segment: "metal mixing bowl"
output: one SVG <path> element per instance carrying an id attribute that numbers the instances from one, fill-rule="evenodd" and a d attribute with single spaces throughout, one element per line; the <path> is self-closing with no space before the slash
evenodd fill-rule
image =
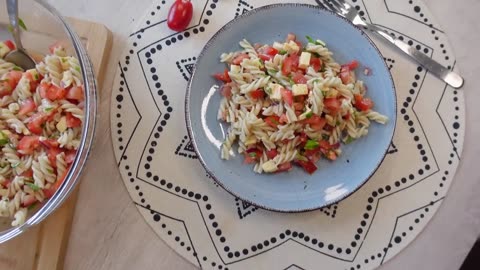
<path id="1" fill-rule="evenodd" d="M 48 54 L 48 46 L 59 40 L 66 47 L 69 54 L 78 58 L 82 71 L 85 89 L 85 116 L 80 145 L 77 152 L 76 157 L 66 178 L 62 185 L 57 191 L 54 196 L 35 209 L 29 211 L 27 219 L 23 225 L 16 227 L 10 227 L 11 220 L 0 218 L 0 243 L 7 241 L 38 224 L 55 211 L 69 196 L 80 179 L 81 172 L 83 170 L 91 148 L 94 136 L 97 110 L 97 103 L 96 82 L 92 65 L 80 38 L 62 16 L 49 4 L 42 0 L 23 0 L 19 2 L 19 17 L 25 22 L 28 31 L 22 31 L 22 42 L 28 51 L 43 54 Z M 8 18 L 4 1 L 0 5 L 0 40 L 12 39 L 8 30 Z"/>

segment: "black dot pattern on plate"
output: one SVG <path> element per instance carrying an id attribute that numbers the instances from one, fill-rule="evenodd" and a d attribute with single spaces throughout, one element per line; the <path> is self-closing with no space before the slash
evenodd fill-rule
<path id="1" fill-rule="evenodd" d="M 253 9 L 254 7 L 246 2 L 241 0 L 239 0 L 238 4 L 236 9 L 235 16 L 236 17 L 245 13 Z"/>
<path id="2" fill-rule="evenodd" d="M 182 75 L 185 80 L 188 81 L 189 81 L 190 77 L 192 74 L 196 59 L 196 57 L 189 57 L 191 58 L 182 59 L 176 62 L 176 65 L 179 71 Z"/>
<path id="3" fill-rule="evenodd" d="M 181 142 L 177 147 L 174 154 L 185 157 L 192 159 L 198 159 L 198 157 L 195 152 L 192 141 L 191 140 L 186 134 L 181 141 Z"/>
<path id="4" fill-rule="evenodd" d="M 337 212 L 338 204 L 336 203 L 322 208 L 319 210 L 327 216 L 333 218 L 335 218 Z"/>

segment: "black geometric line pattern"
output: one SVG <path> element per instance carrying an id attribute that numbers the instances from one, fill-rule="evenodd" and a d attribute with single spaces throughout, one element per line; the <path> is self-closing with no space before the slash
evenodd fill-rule
<path id="1" fill-rule="evenodd" d="M 132 184 L 138 180 L 158 189 L 176 196 L 197 205 L 202 216 L 204 225 L 209 232 L 212 243 L 222 263 L 211 262 L 208 258 L 194 252 L 197 262 L 202 267 L 206 267 L 205 263 L 201 265 L 199 259 L 212 264 L 212 268 L 221 269 L 227 265 L 234 264 L 259 255 L 276 248 L 287 242 L 294 242 L 309 249 L 339 260 L 349 262 L 356 262 L 356 258 L 371 227 L 381 200 L 394 194 L 412 187 L 440 172 L 440 167 L 428 141 L 427 137 L 415 111 L 414 106 L 425 79 L 426 72 L 418 68 L 419 76 L 415 75 L 410 94 L 404 102 L 404 108 L 400 111 L 406 124 L 408 124 L 413 140 L 417 145 L 420 156 L 426 165 L 417 172 L 385 185 L 373 191 L 367 201 L 364 215 L 349 247 L 323 242 L 314 237 L 297 230 L 286 229 L 278 234 L 274 234 L 270 239 L 254 244 L 249 248 L 234 248 L 223 234 L 221 225 L 217 222 L 215 213 L 207 195 L 203 195 L 157 176 L 150 169 L 150 164 L 154 158 L 158 142 L 173 110 L 161 85 L 162 80 L 155 69 L 154 60 L 151 56 L 162 49 L 162 45 L 167 47 L 190 37 L 189 30 L 194 34 L 205 31 L 204 26 L 209 23 L 205 16 L 212 16 L 212 12 L 216 7 L 217 0 L 206 2 L 198 24 L 190 28 L 185 32 L 169 36 L 137 50 L 137 42 L 132 42 L 131 56 L 136 51 L 149 91 L 153 98 L 159 114 L 151 131 L 136 169 L 136 173 L 134 177 L 129 166 L 125 164 L 126 178 L 126 184 Z M 404 232 L 393 237 L 384 250 L 365 259 L 364 263 L 373 262 L 377 258 L 384 260 L 386 253 L 392 245 L 400 243 Z M 188 80 L 195 58 L 191 57 L 175 62 L 184 79 Z M 235 199 L 239 218 L 242 219 L 254 212 L 257 208 Z M 174 153 L 180 155 L 194 152 L 189 137 L 185 135 Z M 433 54 L 433 49 L 412 39 L 408 42 L 429 54 Z M 337 205 L 319 210 L 325 214 L 330 214 L 332 218 L 336 215 Z M 138 191 L 139 207 L 151 209 L 139 191 Z M 242 6 L 235 16 L 244 12 L 244 8 L 254 8 L 244 1 L 239 1 L 238 7 Z M 443 188 L 450 171 L 444 170 L 442 178 L 442 182 L 438 183 L 439 189 Z M 428 163 L 430 156 L 434 159 L 436 166 L 435 171 L 429 173 L 431 168 Z M 131 58 L 125 57 L 126 66 L 122 68 L 119 62 L 122 79 Z M 158 212 L 151 210 L 153 221 L 160 220 L 163 216 Z M 397 147 L 392 143 L 389 150 L 390 154 L 398 152 Z M 450 155 L 449 165 L 453 165 L 456 149 Z M 412 111 L 415 116 L 415 122 L 408 116 L 408 111 Z M 350 269 L 360 269 L 364 265 L 358 264 Z M 415 128 L 418 123 L 422 131 L 418 134 Z M 185 242 L 177 235 L 179 245 Z M 365 6 L 362 0 L 362 5 L 358 8 L 361 12 Z M 390 70 L 395 61 L 386 59 L 387 63 L 391 61 Z M 127 79 L 120 81 L 120 85 L 126 84 Z M 408 38 L 404 35 L 391 30 L 397 35 Z M 303 269 L 294 264 L 285 269 L 296 267 Z M 427 148 L 423 147 L 422 141 L 426 141 Z M 365 8 L 365 13 L 370 21 L 370 16 Z M 146 75 L 148 70 L 152 73 L 151 77 Z M 146 51 L 145 58 L 139 54 Z M 433 28 L 432 34 L 440 30 Z M 441 202 L 443 197 L 432 203 Z M 126 158 L 122 152 L 121 160 Z M 142 31 L 141 33 L 154 27 L 153 26 Z M 437 189 L 434 196 L 439 194 Z M 448 55 L 444 58 L 449 61 Z M 119 107 L 121 101 L 117 100 Z M 392 237 L 396 229 L 395 225 Z M 210 220 L 208 225 L 206 219 Z M 181 221 L 185 226 L 185 221 Z"/>
<path id="2" fill-rule="evenodd" d="M 236 17 L 243 14 L 248 12 L 249 11 L 253 9 L 253 6 L 252 6 L 247 2 L 243 0 L 239 0 L 237 9 L 236 10 L 235 17 Z"/>
<path id="3" fill-rule="evenodd" d="M 393 141 L 390 145 L 390 146 L 387 152 L 389 154 L 393 154 L 398 152 L 398 150 Z"/>
<path id="4" fill-rule="evenodd" d="M 177 147 L 175 151 L 175 154 L 178 155 L 185 157 L 187 157 L 193 159 L 198 159 L 198 158 L 194 150 L 193 144 L 189 136 L 185 135 L 182 140 L 180 144 Z"/>

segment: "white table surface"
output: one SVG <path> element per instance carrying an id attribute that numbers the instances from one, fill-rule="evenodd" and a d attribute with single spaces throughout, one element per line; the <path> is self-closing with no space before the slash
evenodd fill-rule
<path id="1" fill-rule="evenodd" d="M 100 117 L 96 143 L 81 185 L 65 262 L 65 270 L 140 269 L 195 269 L 195 267 L 171 250 L 149 227 L 137 211 L 124 186 L 117 169 L 110 140 L 109 115 L 111 86 L 116 71 L 117 59 L 122 51 L 131 26 L 140 17 L 151 4 L 151 0 L 48 0 L 64 15 L 103 23 L 114 33 L 113 46 L 108 64 L 104 86 L 101 90 Z M 467 112 L 466 139 L 461 163 L 453 184 L 440 209 L 420 236 L 404 250 L 379 269 L 424 269 L 447 270 L 458 269 L 480 232 L 480 175 L 477 171 L 480 152 L 480 90 L 475 77 L 480 75 L 480 57 L 477 49 L 480 42 L 480 21 L 475 17 L 480 9 L 480 0 L 424 0 L 447 34 L 454 50 L 459 68 L 466 81 L 463 89 L 466 93 Z"/>

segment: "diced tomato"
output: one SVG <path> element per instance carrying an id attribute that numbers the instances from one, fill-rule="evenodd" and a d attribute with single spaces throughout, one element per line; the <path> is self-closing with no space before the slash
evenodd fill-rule
<path id="1" fill-rule="evenodd" d="M 273 159 L 274 158 L 278 155 L 278 151 L 276 149 L 272 149 L 267 151 L 266 150 L 266 154 L 269 159 Z"/>
<path id="2" fill-rule="evenodd" d="M 287 35 L 286 42 L 292 41 L 295 41 L 296 39 L 296 35 L 292 33 L 290 33 Z"/>
<path id="3" fill-rule="evenodd" d="M 292 79 L 296 84 L 306 84 L 307 82 L 307 80 L 303 73 L 298 72 L 296 73 L 295 73 Z"/>
<path id="4" fill-rule="evenodd" d="M 286 162 L 281 164 L 280 165 L 279 163 L 278 168 L 276 172 L 280 172 L 289 171 L 292 167 L 292 163 L 290 162 Z"/>
<path id="5" fill-rule="evenodd" d="M 373 101 L 369 98 L 362 97 L 361 95 L 357 94 L 355 94 L 354 99 L 355 97 L 355 102 L 354 106 L 361 111 L 367 111 L 371 109 L 374 105 Z"/>
<path id="6" fill-rule="evenodd" d="M 32 169 L 28 169 L 28 170 L 22 173 L 21 176 L 29 178 L 33 177 L 33 171 Z"/>
<path id="7" fill-rule="evenodd" d="M 347 114 L 343 116 L 343 119 L 348 120 L 349 120 L 351 116 L 350 113 L 351 112 L 347 112 Z"/>
<path id="8" fill-rule="evenodd" d="M 46 93 L 48 99 L 52 100 L 59 100 L 64 99 L 67 93 L 66 89 L 65 88 L 57 87 L 56 85 L 52 84 L 51 84 Z"/>
<path id="9" fill-rule="evenodd" d="M 75 150 L 70 150 L 65 153 L 65 161 L 68 163 L 66 164 L 71 164 L 75 160 L 76 152 Z"/>
<path id="10" fill-rule="evenodd" d="M 19 153 L 25 155 L 29 155 L 33 153 L 35 149 L 39 147 L 40 146 L 39 137 L 37 136 L 25 136 L 19 141 L 17 148 Z"/>
<path id="11" fill-rule="evenodd" d="M 335 114 L 339 111 L 341 104 L 341 102 L 336 98 L 327 98 L 325 99 L 324 100 L 324 104 L 327 109 L 332 113 L 330 114 Z"/>
<path id="12" fill-rule="evenodd" d="M 51 165 L 52 165 L 52 167 L 56 168 L 56 156 L 61 153 L 62 153 L 62 150 L 56 147 L 51 147 L 50 149 L 49 147 L 48 153 L 47 155 Z"/>
<path id="13" fill-rule="evenodd" d="M 44 140 L 40 140 L 40 142 L 44 147 L 48 149 L 53 148 L 59 147 L 59 144 L 57 140 L 53 139 L 42 139 Z"/>
<path id="14" fill-rule="evenodd" d="M 16 87 L 22 76 L 23 72 L 15 70 L 10 70 L 5 77 L 6 81 L 7 81 L 12 89 L 12 91 Z"/>
<path id="15" fill-rule="evenodd" d="M 321 59 L 317 57 L 311 57 L 310 62 L 310 64 L 316 72 L 317 72 L 321 71 L 322 67 L 323 64 Z"/>
<path id="16" fill-rule="evenodd" d="M 36 105 L 33 100 L 32 98 L 28 98 L 24 100 L 20 103 L 20 109 L 18 113 L 20 115 L 25 115 L 35 110 L 36 109 Z"/>
<path id="17" fill-rule="evenodd" d="M 255 148 L 249 148 L 251 149 L 247 149 L 245 153 L 245 159 L 244 163 L 249 164 L 253 163 L 259 160 L 263 154 L 263 152 L 261 149 Z"/>
<path id="18" fill-rule="evenodd" d="M 22 205 L 23 207 L 27 207 L 34 204 L 37 200 L 33 194 L 27 194 L 22 198 L 23 202 L 22 200 Z"/>
<path id="19" fill-rule="evenodd" d="M 287 118 L 286 114 L 282 114 L 279 119 L 279 122 L 282 123 L 286 123 L 288 122 L 288 118 Z"/>
<path id="20" fill-rule="evenodd" d="M 79 101 L 79 102 L 84 100 L 84 90 L 83 86 L 75 86 L 68 89 L 65 98 L 69 100 L 75 100 Z"/>
<path id="21" fill-rule="evenodd" d="M 341 71 L 339 75 L 340 79 L 341 79 L 343 84 L 348 84 L 353 82 L 351 71 L 347 69 L 341 69 Z"/>
<path id="22" fill-rule="evenodd" d="M 43 113 L 40 112 L 32 116 L 28 124 L 27 125 L 28 129 L 33 133 L 39 135 L 42 133 L 42 126 L 45 122 L 47 119 L 47 115 Z"/>
<path id="23" fill-rule="evenodd" d="M 272 59 L 272 56 L 264 54 L 258 54 L 258 56 L 261 60 L 266 61 L 268 61 Z"/>
<path id="24" fill-rule="evenodd" d="M 300 148 L 303 148 L 305 144 L 308 140 L 308 139 L 307 135 L 303 132 L 299 135 L 298 134 L 300 144 L 299 145 Z"/>
<path id="25" fill-rule="evenodd" d="M 75 117 L 70 113 L 67 112 L 66 115 L 66 123 L 68 128 L 71 128 L 80 127 L 82 124 L 81 120 Z"/>
<path id="26" fill-rule="evenodd" d="M 294 96 L 294 102 L 298 102 L 303 103 L 305 102 L 306 96 L 304 95 L 300 95 L 302 96 Z"/>
<path id="27" fill-rule="evenodd" d="M 295 40 L 295 42 L 299 48 L 302 48 L 303 46 L 301 42 L 297 40 Z"/>
<path id="28" fill-rule="evenodd" d="M 231 90 L 232 90 L 231 86 L 227 84 L 225 84 L 220 87 L 220 94 L 225 97 L 228 98 L 230 98 L 232 94 Z"/>
<path id="29" fill-rule="evenodd" d="M 288 105 L 292 106 L 293 102 L 293 96 L 292 91 L 286 89 L 282 89 L 282 93 L 281 91 L 283 101 L 287 103 Z"/>
<path id="30" fill-rule="evenodd" d="M 349 71 L 353 71 L 354 70 L 359 66 L 359 62 L 356 60 L 352 60 L 352 61 L 348 63 L 341 66 L 343 68 L 341 69 L 348 68 Z"/>
<path id="31" fill-rule="evenodd" d="M 296 54 L 291 54 L 290 56 L 286 57 L 283 63 L 282 68 L 282 74 L 286 76 L 287 76 L 292 72 L 293 72 L 297 71 L 299 62 L 299 56 Z"/>
<path id="32" fill-rule="evenodd" d="M 47 94 L 48 90 L 49 89 L 51 84 L 47 82 L 41 82 L 41 83 L 38 87 L 39 93 L 42 98 L 47 98 Z"/>
<path id="33" fill-rule="evenodd" d="M 267 48 L 266 46 L 264 53 L 265 51 L 265 54 L 272 56 L 274 56 L 280 52 L 276 49 L 270 46 L 268 46 Z"/>
<path id="34" fill-rule="evenodd" d="M 323 118 L 315 114 L 311 116 L 311 117 L 304 120 L 303 121 L 304 124 L 309 124 L 311 128 L 317 131 L 322 130 L 326 124 L 326 119 Z"/>
<path id="35" fill-rule="evenodd" d="M 306 161 L 298 160 L 297 162 L 307 173 L 312 174 L 317 170 L 317 166 L 311 161 L 310 160 Z"/>
<path id="36" fill-rule="evenodd" d="M 333 151 L 328 151 L 326 155 L 326 156 L 328 159 L 333 161 L 337 159 L 337 156 L 335 152 Z"/>
<path id="37" fill-rule="evenodd" d="M 279 124 L 280 117 L 279 117 L 276 115 L 273 115 L 266 117 L 264 121 L 266 122 L 266 124 L 274 128 L 278 128 L 277 127 Z"/>
<path id="38" fill-rule="evenodd" d="M 325 150 L 326 151 L 332 149 L 332 147 L 329 143 L 328 141 L 324 140 L 320 140 L 319 143 L 319 147 L 321 150 Z"/>
<path id="39" fill-rule="evenodd" d="M 255 90 L 251 92 L 250 91 L 250 96 L 254 99 L 260 99 L 264 98 L 265 94 L 265 92 L 261 89 L 257 89 Z"/>
<path id="40" fill-rule="evenodd" d="M 8 82 L 8 80 L 3 80 L 5 81 L 0 81 L 0 98 L 10 95 L 13 91 L 14 87 L 13 89 Z"/>
<path id="41" fill-rule="evenodd" d="M 4 44 L 11 50 L 15 50 L 16 47 L 15 47 L 14 43 L 10 40 L 6 40 L 5 42 L 4 40 Z"/>
<path id="42" fill-rule="evenodd" d="M 233 59 L 232 63 L 236 65 L 240 65 L 242 63 L 243 59 L 249 59 L 249 55 L 245 53 L 243 53 L 238 55 Z"/>
<path id="43" fill-rule="evenodd" d="M 225 69 L 224 72 L 217 73 L 213 75 L 215 78 L 226 83 L 231 82 L 231 80 L 228 73 L 228 69 Z"/>
<path id="44" fill-rule="evenodd" d="M 38 81 L 40 80 L 35 80 L 35 79 L 32 74 L 33 73 L 27 72 L 24 73 L 24 74 L 29 81 L 30 86 L 30 90 L 31 92 L 35 92 L 36 89 L 38 85 Z"/>

